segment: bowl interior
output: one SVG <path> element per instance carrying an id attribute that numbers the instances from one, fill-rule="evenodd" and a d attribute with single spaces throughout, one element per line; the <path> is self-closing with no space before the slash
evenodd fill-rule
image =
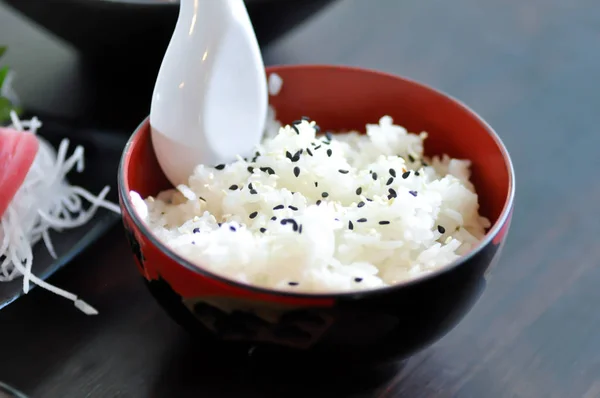
<path id="1" fill-rule="evenodd" d="M 396 123 L 404 126 L 411 132 L 426 131 L 425 151 L 427 155 L 441 155 L 445 153 L 453 157 L 472 160 L 472 180 L 478 192 L 482 213 L 495 225 L 510 199 L 512 186 L 512 175 L 510 161 L 502 144 L 490 127 L 467 107 L 439 92 L 410 80 L 374 71 L 345 67 L 316 65 L 312 66 L 288 66 L 267 68 L 267 73 L 277 73 L 283 78 L 283 87 L 277 96 L 270 97 L 270 103 L 275 108 L 277 119 L 285 124 L 304 116 L 308 116 L 319 124 L 323 131 L 330 130 L 336 131 L 354 129 L 364 132 L 366 123 L 376 123 L 383 115 L 390 115 Z M 131 140 L 126 152 L 123 167 L 125 191 L 134 190 L 144 197 L 172 187 L 158 165 L 151 143 L 148 120 L 146 120 Z"/>

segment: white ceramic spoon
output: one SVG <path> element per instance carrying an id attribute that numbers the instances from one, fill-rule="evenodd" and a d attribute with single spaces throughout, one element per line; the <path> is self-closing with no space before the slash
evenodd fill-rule
<path id="1" fill-rule="evenodd" d="M 264 129 L 268 105 L 267 85 L 261 53 L 243 0 L 180 0 L 180 12 L 176 26 L 159 71 L 151 103 L 150 119 L 152 140 L 157 159 L 165 175 L 175 186 L 182 183 L 186 184 L 195 166 L 199 164 L 214 165 L 235 160 L 236 155 L 246 156 L 260 140 Z"/>

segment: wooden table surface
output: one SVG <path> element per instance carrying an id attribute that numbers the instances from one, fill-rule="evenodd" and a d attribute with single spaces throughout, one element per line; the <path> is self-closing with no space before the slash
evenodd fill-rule
<path id="1" fill-rule="evenodd" d="M 221 363 L 209 362 L 196 351 L 185 333 L 165 315 L 143 287 L 133 263 L 122 231 L 117 227 L 80 258 L 52 278 L 52 282 L 79 293 L 101 311 L 97 317 L 87 318 L 69 304 L 38 288 L 0 313 L 0 379 L 16 386 L 33 397 L 66 398 L 93 397 L 409 397 L 534 397 L 583 398 L 600 397 L 600 309 L 600 238 L 600 131 L 596 114 L 600 109 L 600 4 L 595 0 L 418 0 L 341 0 L 287 37 L 264 51 L 266 63 L 335 63 L 375 68 L 415 78 L 442 89 L 468 103 L 495 127 L 512 154 L 517 176 L 517 197 L 513 225 L 500 263 L 495 269 L 486 292 L 462 323 L 437 343 L 401 365 L 366 371 L 361 376 L 341 374 L 332 368 L 331 374 L 318 378 L 290 364 L 279 364 L 287 376 L 255 368 L 251 360 Z"/>

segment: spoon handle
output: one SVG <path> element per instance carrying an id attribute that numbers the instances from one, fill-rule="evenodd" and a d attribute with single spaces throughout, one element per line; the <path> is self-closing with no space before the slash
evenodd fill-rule
<path id="1" fill-rule="evenodd" d="M 184 121 L 195 117 L 203 107 L 206 98 L 203 79 L 211 74 L 215 64 L 215 59 L 212 54 L 220 45 L 227 31 L 227 26 L 230 22 L 232 10 L 236 10 L 241 6 L 245 13 L 243 0 L 180 0 L 180 9 L 177 22 L 158 74 L 151 103 L 150 121 L 153 128 L 159 131 L 168 131 L 171 139 L 182 140 L 188 138 L 185 131 L 181 131 L 181 126 L 188 123 Z M 173 81 L 176 75 L 178 81 Z"/>
<path id="2" fill-rule="evenodd" d="M 207 77 L 216 75 L 217 61 L 220 65 L 224 63 L 222 54 L 216 54 L 224 48 L 223 42 L 229 38 L 233 30 L 242 30 L 246 35 L 239 34 L 235 37 L 255 38 L 254 31 L 243 0 L 181 0 L 178 20 L 164 57 L 157 77 L 151 104 L 150 121 L 152 127 L 160 131 L 168 131 L 171 139 L 184 140 L 189 138 L 186 131 L 179 130 L 182 125 L 190 125 L 185 120 L 196 118 L 200 110 L 204 109 L 208 93 L 206 81 Z M 250 47 L 260 59 L 260 49 L 249 40 L 243 47 Z M 173 76 L 178 76 L 178 81 L 173 83 Z M 178 137 L 171 136 L 172 132 L 178 132 Z M 232 46 L 225 46 L 226 50 Z M 192 123 L 199 123 L 196 119 Z M 160 111 L 155 112 L 159 107 Z"/>
<path id="3" fill-rule="evenodd" d="M 153 145 L 160 165 L 168 179 L 174 184 L 184 182 L 198 163 L 211 164 L 235 160 L 236 155 L 245 153 L 258 143 L 263 132 L 268 100 L 263 61 L 250 19 L 243 0 L 181 0 L 179 17 L 158 74 L 151 103 L 150 118 Z"/>

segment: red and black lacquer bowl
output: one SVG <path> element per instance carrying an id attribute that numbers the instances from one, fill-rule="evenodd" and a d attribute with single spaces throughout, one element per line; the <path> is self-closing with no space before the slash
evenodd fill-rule
<path id="1" fill-rule="evenodd" d="M 460 102 L 428 87 L 407 79 L 369 70 L 335 66 L 312 65 L 272 67 L 266 73 L 277 72 L 284 80 L 282 91 L 270 100 L 281 122 L 289 123 L 306 115 L 317 121 L 323 130 L 364 129 L 366 123 L 376 123 L 382 115 L 391 115 L 395 122 L 415 132 L 428 131 L 425 150 L 428 155 L 448 153 L 452 157 L 472 159 L 472 178 L 478 190 L 482 213 L 493 222 L 485 238 L 475 250 L 452 264 L 436 272 L 396 286 L 357 293 L 315 295 L 279 292 L 230 281 L 180 257 L 155 238 L 135 213 L 127 192 L 133 189 L 145 197 L 170 187 L 155 158 L 150 137 L 149 121 L 145 120 L 132 136 L 124 151 L 119 173 L 119 191 L 124 225 L 140 272 L 152 293 L 173 318 L 193 333 L 201 343 L 224 350 L 257 347 L 263 352 L 341 360 L 356 359 L 363 360 L 405 357 L 432 343 L 454 327 L 472 307 L 485 287 L 487 273 L 498 258 L 509 228 L 513 208 L 514 188 L 514 173 L 509 156 L 499 137 L 482 119 Z"/>

